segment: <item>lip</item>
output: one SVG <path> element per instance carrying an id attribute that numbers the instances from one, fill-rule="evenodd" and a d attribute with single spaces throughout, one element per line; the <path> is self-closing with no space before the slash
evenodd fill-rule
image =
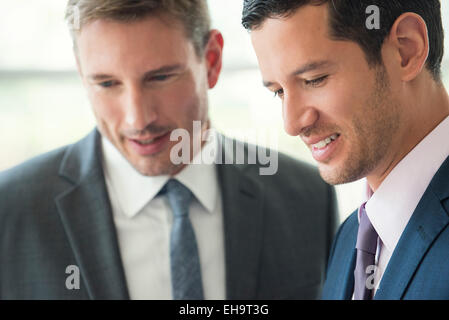
<path id="1" fill-rule="evenodd" d="M 313 145 L 333 135 L 334 134 L 330 134 L 330 135 L 323 136 L 318 138 L 308 139 L 307 142 L 306 142 L 311 150 L 312 155 L 314 159 L 318 162 L 324 162 L 330 158 L 335 152 L 338 147 L 341 143 L 341 135 L 338 135 L 337 139 L 333 141 L 322 149 L 318 149 L 311 146 Z"/>
<path id="2" fill-rule="evenodd" d="M 164 149 L 167 145 L 169 143 L 170 139 L 171 132 L 170 131 L 162 135 L 150 137 L 144 137 L 137 139 L 127 139 L 132 149 L 140 155 L 143 156 L 150 156 L 158 153 Z M 152 143 L 145 145 L 140 144 L 139 141 L 149 140 L 150 139 L 156 139 Z"/>
<path id="3" fill-rule="evenodd" d="M 312 138 L 308 138 L 302 137 L 302 139 L 311 149 L 312 145 L 313 145 L 327 138 L 332 136 L 333 135 L 337 134 L 339 136 L 341 135 L 336 132 L 328 134 L 319 136 L 315 136 Z"/>

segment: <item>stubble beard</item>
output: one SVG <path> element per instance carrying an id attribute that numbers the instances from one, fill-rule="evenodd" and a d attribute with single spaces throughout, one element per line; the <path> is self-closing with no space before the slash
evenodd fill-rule
<path id="1" fill-rule="evenodd" d="M 390 86 L 385 68 L 383 66 L 377 67 L 375 85 L 371 94 L 364 104 L 363 112 L 357 112 L 352 119 L 352 124 L 353 132 L 350 137 L 342 133 L 342 137 L 346 139 L 346 144 L 350 146 L 347 156 L 339 168 L 328 167 L 330 168 L 319 167 L 320 173 L 323 179 L 330 184 L 335 185 L 353 182 L 367 176 L 376 169 L 391 149 L 392 145 L 392 140 L 399 128 L 400 120 L 399 106 L 392 97 Z"/>
<path id="2" fill-rule="evenodd" d="M 190 162 L 195 155 L 193 153 L 193 139 L 202 139 L 203 131 L 209 128 L 210 122 L 207 111 L 205 111 L 201 108 L 191 108 L 197 112 L 201 112 L 197 114 L 195 113 L 188 114 L 188 118 L 192 120 L 183 128 L 188 131 L 190 137 L 189 141 L 171 141 L 167 149 L 163 150 L 159 153 L 148 157 L 143 165 L 136 165 L 131 163 L 136 170 L 141 174 L 145 176 L 158 176 L 163 175 L 174 176 L 186 167 L 186 163 L 175 164 L 171 159 L 171 150 L 173 146 L 179 143 L 188 143 L 187 149 L 188 147 L 190 150 Z M 194 136 L 193 127 L 193 121 L 198 118 L 204 126 L 200 136 Z"/>

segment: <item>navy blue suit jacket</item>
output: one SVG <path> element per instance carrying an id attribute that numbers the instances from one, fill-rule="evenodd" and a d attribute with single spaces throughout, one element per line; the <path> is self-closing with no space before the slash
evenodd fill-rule
<path id="1" fill-rule="evenodd" d="M 394 251 L 385 271 L 378 290 L 374 299 L 449 299 L 449 158 L 447 158 L 433 178 L 420 201 L 404 231 Z M 336 236 L 331 252 L 322 299 L 351 299 L 354 285 L 354 278 L 353 274 L 356 254 L 355 247 L 358 228 L 357 210 L 341 226 Z"/>

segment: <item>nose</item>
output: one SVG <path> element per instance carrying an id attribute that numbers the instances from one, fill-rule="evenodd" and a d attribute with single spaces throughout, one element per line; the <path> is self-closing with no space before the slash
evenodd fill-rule
<path id="1" fill-rule="evenodd" d="M 319 114 L 316 108 L 312 106 L 307 103 L 305 98 L 301 96 L 301 94 L 293 91 L 289 92 L 285 91 L 284 95 L 283 104 L 283 110 L 284 128 L 287 133 L 292 136 L 297 136 L 299 135 L 308 128 L 312 127 L 317 121 L 319 117 Z"/>
<path id="2" fill-rule="evenodd" d="M 146 94 L 141 86 L 136 85 L 128 88 L 125 94 L 123 105 L 125 110 L 125 121 L 127 126 L 135 130 L 144 130 L 146 127 L 157 119 L 157 113 L 154 101 Z"/>

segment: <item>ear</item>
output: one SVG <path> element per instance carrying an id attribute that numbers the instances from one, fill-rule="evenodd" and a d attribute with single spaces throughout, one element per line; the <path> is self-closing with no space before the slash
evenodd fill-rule
<path id="1" fill-rule="evenodd" d="M 210 89 L 214 88 L 218 80 L 222 67 L 222 60 L 224 41 L 222 34 L 217 30 L 212 30 L 209 35 L 209 39 L 205 51 L 205 57 L 207 66 L 208 84 Z"/>
<path id="2" fill-rule="evenodd" d="M 426 63 L 429 53 L 429 40 L 427 27 L 425 22 L 422 17 L 414 13 L 408 12 L 398 17 L 390 31 L 389 40 L 397 51 L 399 53 L 400 59 L 401 81 L 410 81 L 416 78 L 420 74 Z"/>

